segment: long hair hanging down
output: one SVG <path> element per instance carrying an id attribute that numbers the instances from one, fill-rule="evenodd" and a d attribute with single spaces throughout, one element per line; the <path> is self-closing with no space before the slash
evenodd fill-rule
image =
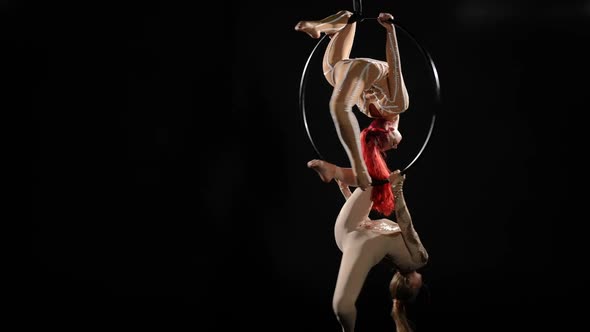
<path id="1" fill-rule="evenodd" d="M 393 299 L 393 303 L 391 315 L 395 323 L 397 332 L 413 332 L 412 326 L 407 316 L 406 307 L 407 305 L 415 300 L 420 290 L 419 288 L 413 289 L 409 287 L 407 278 L 403 276 L 398 270 L 394 274 L 390 283 L 390 293 Z"/>
<path id="2" fill-rule="evenodd" d="M 363 158 L 367 167 L 369 174 L 373 180 L 387 180 L 391 172 L 385 160 L 385 154 L 381 149 L 387 142 L 388 131 L 384 129 L 384 125 L 387 121 L 383 119 L 374 119 L 370 125 L 361 132 L 360 137 L 363 154 Z M 373 203 L 372 209 L 388 217 L 394 211 L 394 202 L 392 189 L 388 182 L 374 186 L 372 190 L 371 199 Z"/>

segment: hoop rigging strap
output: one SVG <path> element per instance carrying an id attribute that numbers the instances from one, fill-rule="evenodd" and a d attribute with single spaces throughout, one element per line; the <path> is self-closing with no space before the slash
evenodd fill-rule
<path id="1" fill-rule="evenodd" d="M 391 22 L 411 40 L 414 45 L 418 48 L 428 64 L 432 77 L 434 85 L 434 100 L 435 104 L 432 108 L 432 117 L 428 133 L 422 146 L 414 158 L 407 166 L 402 169 L 402 174 L 406 172 L 420 157 L 428 144 L 435 125 L 436 115 L 436 107 L 440 102 L 440 85 L 438 73 L 434 62 L 430 54 L 417 40 L 417 39 L 397 22 Z M 307 115 L 305 105 L 305 91 L 308 75 L 308 70 L 309 64 L 320 44 L 325 40 L 327 35 L 325 33 L 312 50 L 305 64 L 301 78 L 299 92 L 299 107 L 308 137 L 316 153 L 318 158 L 324 160 L 322 155 L 316 145 L 311 134 L 307 119 Z M 376 18 L 362 18 L 362 2 L 358 0 L 354 2 L 354 14 L 356 22 L 361 22 L 367 19 L 378 19 Z"/>

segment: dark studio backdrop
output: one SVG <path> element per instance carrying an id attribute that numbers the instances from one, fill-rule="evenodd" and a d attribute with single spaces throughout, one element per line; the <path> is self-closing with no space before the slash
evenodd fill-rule
<path id="1" fill-rule="evenodd" d="M 300 77 L 307 58 L 317 41 L 292 29 L 300 19 L 319 19 L 342 9 L 352 9 L 352 1 L 300 1 L 274 3 L 217 1 L 211 4 L 166 1 L 80 4 L 2 2 L 3 40 L 15 75 L 9 77 L 24 94 L 21 105 L 32 110 L 32 210 L 31 254 L 21 288 L 25 311 L 47 326 L 74 327 L 108 326 L 117 321 L 130 327 L 159 325 L 168 330 L 227 330 L 248 328 L 277 331 L 339 331 L 330 303 L 341 257 L 333 239 L 333 223 L 344 200 L 335 184 L 323 184 L 305 162 L 317 157 L 308 137 L 298 104 Z M 586 287 L 581 277 L 560 275 L 577 265 L 575 246 L 566 233 L 571 174 L 551 171 L 548 166 L 568 164 L 571 115 L 587 107 L 571 96 L 585 92 L 583 85 L 571 84 L 586 58 L 575 48 L 590 36 L 589 2 L 481 1 L 422 2 L 364 1 L 365 14 L 375 17 L 381 11 L 388 11 L 430 51 L 439 71 L 443 104 L 434 106 L 424 61 L 404 34 L 399 33 L 404 76 L 409 83 L 411 106 L 400 124 L 406 145 L 388 157 L 393 165 L 405 165 L 417 151 L 426 134 L 433 109 L 438 114 L 431 140 L 420 159 L 408 170 L 405 192 L 414 223 L 432 259 L 422 272 L 429 289 L 408 312 L 419 331 L 549 330 L 580 318 L 573 299 Z M 342 164 L 347 162 L 329 118 L 328 104 L 330 89 L 320 73 L 321 49 L 311 63 L 307 97 L 310 129 L 325 159 Z M 392 272 L 385 263 L 374 267 L 358 300 L 358 331 L 393 331 L 387 287 Z M 359 25 L 353 56 L 384 57 L 384 30 L 369 20 Z"/>

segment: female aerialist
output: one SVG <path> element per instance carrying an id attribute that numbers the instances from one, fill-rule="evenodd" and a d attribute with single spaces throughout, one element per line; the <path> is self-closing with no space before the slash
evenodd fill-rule
<path id="1" fill-rule="evenodd" d="M 329 106 L 337 131 L 339 138 L 345 149 L 351 163 L 356 180 L 353 182 L 364 191 L 373 183 L 361 156 L 361 152 L 358 121 L 352 111 L 352 107 L 356 104 L 360 111 L 369 117 L 384 119 L 390 122 L 393 129 L 393 135 L 397 145 L 401 140 L 401 135 L 398 130 L 399 122 L 399 114 L 405 111 L 409 105 L 409 99 L 402 75 L 396 35 L 394 24 L 389 21 L 394 19 L 391 14 L 381 13 L 378 18 L 378 22 L 387 29 L 386 48 L 386 56 L 387 62 L 366 58 L 349 58 L 353 43 L 356 27 L 352 13 L 348 11 L 342 11 L 318 21 L 301 21 L 295 26 L 295 30 L 305 32 L 313 38 L 319 38 L 323 32 L 331 38 L 324 55 L 323 62 L 324 75 L 330 85 L 334 87 Z"/>
<path id="2" fill-rule="evenodd" d="M 342 257 L 333 298 L 333 309 L 344 332 L 354 331 L 357 311 L 355 304 L 367 276 L 372 267 L 386 257 L 390 258 L 397 270 L 390 283 L 390 289 L 393 300 L 392 315 L 398 332 L 411 332 L 406 315 L 405 304 L 414 300 L 422 286 L 422 275 L 416 271 L 428 262 L 428 256 L 413 225 L 403 194 L 403 186 L 405 179 L 398 170 L 389 175 L 389 181 L 394 193 L 396 222 L 385 218 L 374 220 L 369 219 L 369 213 L 373 204 L 371 197 L 372 186 L 365 191 L 358 189 L 351 193 L 348 186 L 357 184 L 345 182 L 354 178 L 351 168 L 342 168 L 321 160 L 311 160 L 307 166 L 318 172 L 323 181 L 330 182 L 333 178 L 337 181 L 343 194 L 347 200 L 338 215 L 334 228 L 336 244 L 342 253 Z"/>
<path id="3" fill-rule="evenodd" d="M 428 262 L 428 255 L 413 227 L 411 218 L 405 202 L 402 190 L 405 176 L 401 176 L 399 171 L 390 172 L 384 157 L 385 152 L 395 147 L 397 143 L 391 122 L 384 119 L 376 119 L 359 134 L 364 161 L 368 168 L 369 175 L 374 179 L 383 180 L 381 184 L 374 184 L 365 191 L 358 189 L 351 193 L 348 186 L 357 186 L 355 174 L 351 168 L 342 168 L 322 160 L 311 160 L 307 165 L 316 171 L 324 182 L 331 182 L 334 178 L 340 185 L 341 191 L 347 199 L 336 221 L 335 228 L 335 239 L 338 247 L 343 253 L 333 300 L 333 309 L 345 332 L 354 331 L 356 316 L 355 304 L 366 277 L 371 268 L 386 256 L 390 258 L 398 270 L 394 276 L 390 285 L 394 301 L 392 314 L 399 332 L 411 331 L 406 321 L 404 303 L 416 296 L 422 284 L 421 275 L 415 271 Z M 376 220 L 369 220 L 370 210 L 376 211 L 387 217 L 395 210 L 396 222 L 383 218 Z"/>

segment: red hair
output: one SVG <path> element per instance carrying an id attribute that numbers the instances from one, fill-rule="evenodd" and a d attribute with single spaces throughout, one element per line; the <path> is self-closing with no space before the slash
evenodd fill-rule
<path id="1" fill-rule="evenodd" d="M 392 190 L 388 181 L 387 181 L 391 172 L 385 160 L 385 152 L 381 149 L 387 142 L 387 138 L 389 131 L 383 127 L 388 120 L 380 119 L 375 119 L 370 125 L 361 132 L 360 137 L 364 161 L 367 167 L 368 172 L 374 183 L 376 179 L 386 183 L 373 185 L 372 190 L 371 199 L 373 203 L 372 209 L 388 217 L 394 211 L 394 199 Z"/>

